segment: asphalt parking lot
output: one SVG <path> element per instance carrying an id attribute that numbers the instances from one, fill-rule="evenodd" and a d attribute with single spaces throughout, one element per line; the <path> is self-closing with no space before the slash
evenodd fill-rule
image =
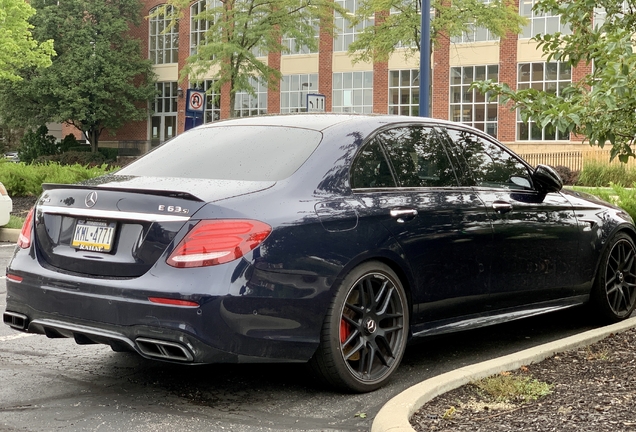
<path id="1" fill-rule="evenodd" d="M 305 431 L 367 431 L 375 415 L 389 399 L 408 387 L 440 373 L 564 337 L 592 328 L 580 309 L 575 309 L 489 328 L 452 335 L 423 339 L 408 348 L 401 366 L 388 386 L 370 394 L 356 395 L 335 393 L 318 385 L 302 365 L 215 365 L 191 367 L 149 361 L 133 354 L 115 353 L 109 347 L 96 345 L 81 346 L 70 340 L 18 333 L 4 325 L 0 329 L 0 431 L 100 430 L 155 431 L 191 430 L 266 431 L 288 430 Z M 13 249 L 12 245 L 0 242 L 0 267 L 3 275 Z M 0 310 L 4 310 L 6 299 L 5 279 L 0 276 Z"/>

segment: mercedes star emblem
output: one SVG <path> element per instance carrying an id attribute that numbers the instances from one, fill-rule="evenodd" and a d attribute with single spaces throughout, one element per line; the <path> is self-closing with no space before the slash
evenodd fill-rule
<path id="1" fill-rule="evenodd" d="M 92 191 L 86 196 L 85 201 L 85 205 L 90 208 L 91 207 L 92 207 L 96 204 L 98 197 L 97 198 L 97 193 L 94 191 Z"/>

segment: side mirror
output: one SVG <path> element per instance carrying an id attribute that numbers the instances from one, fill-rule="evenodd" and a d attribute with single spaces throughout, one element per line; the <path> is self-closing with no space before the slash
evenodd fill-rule
<path id="1" fill-rule="evenodd" d="M 532 176 L 534 182 L 537 188 L 541 192 L 548 193 L 553 192 L 557 192 L 561 190 L 563 185 L 563 182 L 558 173 L 552 167 L 545 165 L 540 164 L 536 168 Z"/>

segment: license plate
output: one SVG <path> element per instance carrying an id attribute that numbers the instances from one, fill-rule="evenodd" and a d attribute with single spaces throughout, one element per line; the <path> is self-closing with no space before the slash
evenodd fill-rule
<path id="1" fill-rule="evenodd" d="M 116 224 L 113 222 L 82 220 L 78 220 L 75 229 L 74 235 L 72 241 L 71 246 L 80 250 L 100 252 L 110 252 L 112 248 Z"/>

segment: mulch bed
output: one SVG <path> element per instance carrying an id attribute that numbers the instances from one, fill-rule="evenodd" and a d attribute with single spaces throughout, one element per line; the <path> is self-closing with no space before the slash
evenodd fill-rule
<path id="1" fill-rule="evenodd" d="M 478 393 L 476 386 L 470 384 L 439 396 L 422 407 L 411 419 L 412 427 L 418 431 L 481 431 L 485 432 L 502 431 L 558 431 L 599 432 L 636 431 L 636 328 L 627 331 L 611 335 L 605 339 L 589 346 L 556 355 L 541 362 L 510 372 L 515 375 L 528 376 L 553 385 L 552 393 L 534 402 L 513 402 L 509 404 L 497 404 Z"/>

